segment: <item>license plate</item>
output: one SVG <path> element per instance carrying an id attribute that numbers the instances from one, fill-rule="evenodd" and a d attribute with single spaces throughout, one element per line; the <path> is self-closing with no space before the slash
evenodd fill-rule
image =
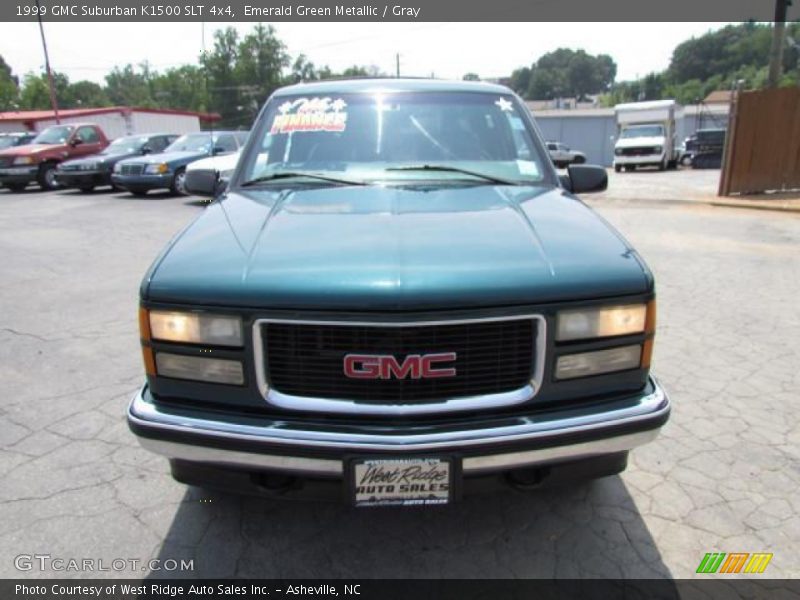
<path id="1" fill-rule="evenodd" d="M 413 506 L 442 505 L 451 502 L 454 496 L 454 462 L 452 458 L 438 457 L 420 457 L 416 458 L 357 458 L 350 461 L 348 472 L 352 500 L 356 507 L 383 506 Z"/>

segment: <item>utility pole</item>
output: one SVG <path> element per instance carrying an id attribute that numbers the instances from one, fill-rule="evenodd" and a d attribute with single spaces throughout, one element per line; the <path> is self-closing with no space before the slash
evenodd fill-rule
<path id="1" fill-rule="evenodd" d="M 56 123 L 60 125 L 60 119 L 54 82 L 50 65 L 49 58 L 43 26 L 41 15 L 42 13 L 39 0 L 36 0 L 37 16 L 44 53 L 46 73 L 48 80 L 51 105 L 53 110 Z"/>
<path id="2" fill-rule="evenodd" d="M 771 45 L 768 78 L 768 87 L 773 88 L 777 87 L 781 75 L 783 52 L 783 46 L 785 31 L 785 25 L 787 10 L 790 0 L 775 0 L 775 9 L 772 42 Z"/>
<path id="3" fill-rule="evenodd" d="M 398 52 L 396 55 L 396 77 L 399 78 L 400 76 L 400 55 Z"/>

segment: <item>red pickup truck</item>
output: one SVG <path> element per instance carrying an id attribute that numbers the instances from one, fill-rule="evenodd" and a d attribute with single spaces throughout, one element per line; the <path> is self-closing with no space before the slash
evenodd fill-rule
<path id="1" fill-rule="evenodd" d="M 92 154 L 99 152 L 109 145 L 109 141 L 100 127 L 94 124 L 84 123 L 51 126 L 40 133 L 27 145 L 8 148 L 0 151 L 0 185 L 8 188 L 13 191 L 22 191 L 29 183 L 36 182 L 42 189 L 49 190 L 59 187 L 55 174 L 57 165 L 62 161 Z"/>

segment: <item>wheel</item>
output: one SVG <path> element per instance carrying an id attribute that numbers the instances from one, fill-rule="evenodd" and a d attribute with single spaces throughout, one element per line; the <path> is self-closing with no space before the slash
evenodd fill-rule
<path id="1" fill-rule="evenodd" d="M 622 166 L 620 165 L 614 165 L 614 169 L 616 173 L 620 173 L 622 169 Z"/>
<path id="2" fill-rule="evenodd" d="M 90 193 L 94 190 L 95 186 L 93 185 L 89 185 L 87 186 L 83 186 L 79 188 L 81 192 L 86 193 Z"/>
<path id="3" fill-rule="evenodd" d="M 14 192 L 20 192 L 24 191 L 28 184 L 24 183 L 9 183 L 4 185 L 11 191 Z"/>
<path id="4" fill-rule="evenodd" d="M 185 185 L 186 176 L 184 168 L 175 173 L 170 191 L 172 194 L 181 195 L 188 195 Z"/>
<path id="5" fill-rule="evenodd" d="M 692 162 L 692 156 L 687 154 L 680 160 L 681 164 L 686 167 L 691 166 Z"/>
<path id="6" fill-rule="evenodd" d="M 131 187 L 127 190 L 133 195 L 139 197 L 143 197 L 147 195 L 149 189 L 136 187 Z"/>
<path id="7" fill-rule="evenodd" d="M 586 160 L 584 156 L 578 155 L 572 160 L 573 164 L 584 164 Z"/>
<path id="8" fill-rule="evenodd" d="M 61 187 L 55 176 L 56 172 L 56 165 L 53 163 L 46 163 L 41 166 L 37 177 L 37 181 L 42 189 L 47 190 L 54 190 Z"/>

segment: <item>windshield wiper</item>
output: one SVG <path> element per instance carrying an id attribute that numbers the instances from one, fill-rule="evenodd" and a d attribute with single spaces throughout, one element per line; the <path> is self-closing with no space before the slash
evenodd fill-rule
<path id="1" fill-rule="evenodd" d="M 400 167 L 389 167 L 385 171 L 420 171 L 443 172 L 450 172 L 463 174 L 482 179 L 489 182 L 504 185 L 520 185 L 519 183 L 511 180 L 479 172 L 446 165 L 428 164 L 412 165 Z"/>
<path id="2" fill-rule="evenodd" d="M 277 180 L 292 178 L 300 178 L 305 177 L 322 181 L 343 185 L 363 186 L 368 185 L 366 182 L 333 177 L 307 172 L 293 172 L 286 171 L 275 173 L 268 175 L 255 178 L 242 183 L 240 187 L 246 187 Z"/>

